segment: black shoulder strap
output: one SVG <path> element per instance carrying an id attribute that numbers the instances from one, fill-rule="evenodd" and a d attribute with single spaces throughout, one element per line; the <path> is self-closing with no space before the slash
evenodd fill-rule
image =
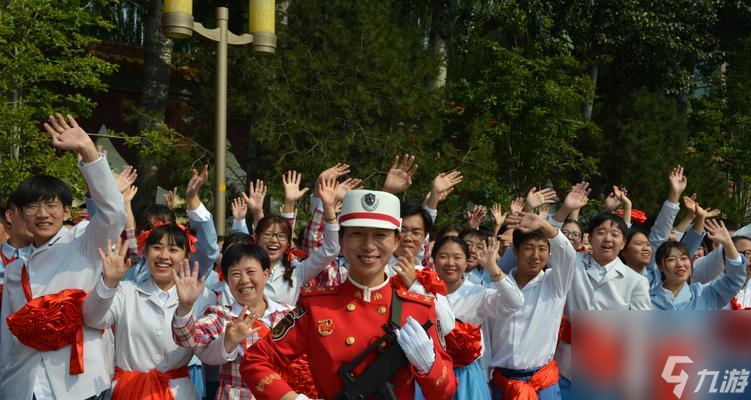
<path id="1" fill-rule="evenodd" d="M 392 300 L 390 310 L 389 321 L 393 328 L 397 328 L 401 327 L 402 305 L 402 300 L 397 295 L 395 287 L 392 291 Z"/>

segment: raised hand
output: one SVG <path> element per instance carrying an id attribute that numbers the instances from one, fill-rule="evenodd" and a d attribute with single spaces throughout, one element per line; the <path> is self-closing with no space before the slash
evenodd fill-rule
<path id="1" fill-rule="evenodd" d="M 343 200 L 347 193 L 351 191 L 356 189 L 361 188 L 362 179 L 354 178 L 348 178 L 342 182 L 337 186 L 336 197 L 337 201 L 343 201 Z"/>
<path id="2" fill-rule="evenodd" d="M 547 218 L 547 217 L 549 213 L 549 207 L 548 205 L 544 205 L 539 207 L 535 210 L 535 213 L 544 219 Z"/>
<path id="3" fill-rule="evenodd" d="M 383 186 L 383 191 L 384 191 L 394 194 L 405 192 L 412 184 L 412 177 L 418 168 L 418 166 L 415 162 L 415 156 L 413 155 L 405 154 L 400 163 L 400 158 L 397 154 L 394 159 Z"/>
<path id="4" fill-rule="evenodd" d="M 507 214 L 503 212 L 501 205 L 498 203 L 494 203 L 491 208 L 491 214 L 495 222 L 495 227 L 500 228 L 503 224 L 506 218 Z"/>
<path id="5" fill-rule="evenodd" d="M 184 316 L 191 312 L 193 305 L 202 293 L 206 277 L 199 278 L 199 265 L 196 261 L 191 271 L 189 260 L 185 259 L 182 264 L 173 268 L 176 289 L 179 301 L 178 308 L 176 312 L 177 316 Z"/>
<path id="6" fill-rule="evenodd" d="M 80 127 L 72 116 L 68 114 L 66 120 L 61 114 L 57 113 L 55 118 L 51 114 L 48 121 L 43 124 L 46 131 L 51 135 L 53 146 L 61 150 L 72 151 L 77 153 L 81 156 L 81 160 L 88 163 L 97 160 L 99 156 L 95 145 L 87 133 Z"/>
<path id="7" fill-rule="evenodd" d="M 264 184 L 264 180 L 256 179 L 255 184 L 251 181 L 249 184 L 249 194 L 242 193 L 242 198 L 246 203 L 248 208 L 251 212 L 253 216 L 255 216 L 263 213 L 263 206 L 266 194 L 267 194 L 267 188 Z"/>
<path id="8" fill-rule="evenodd" d="M 116 240 L 114 250 L 112 244 L 112 240 L 108 239 L 106 252 L 100 248 L 98 249 L 99 255 L 102 261 L 102 276 L 105 286 L 109 288 L 113 288 L 117 287 L 120 281 L 126 274 L 131 266 L 130 259 L 126 259 L 128 247 L 123 245 L 123 241 L 119 238 Z"/>
<path id="9" fill-rule="evenodd" d="M 480 226 L 486 215 L 486 211 L 484 207 L 479 205 L 476 205 L 473 211 L 467 211 L 467 221 L 466 226 L 472 229 L 479 229 Z"/>
<path id="10" fill-rule="evenodd" d="M 237 345 L 241 344 L 246 338 L 260 329 L 261 328 L 253 328 L 253 325 L 259 316 L 254 315 L 249 311 L 248 306 L 244 306 L 236 319 L 227 323 L 224 330 L 224 344 L 226 353 L 231 353 Z"/>
<path id="11" fill-rule="evenodd" d="M 416 271 L 414 263 L 415 255 L 408 252 L 405 254 L 397 257 L 397 262 L 394 267 L 395 271 L 399 276 L 406 288 L 410 288 L 416 279 Z"/>
<path id="12" fill-rule="evenodd" d="M 452 188 L 458 184 L 462 182 L 463 178 L 461 172 L 457 170 L 452 171 L 447 173 L 439 173 L 434 179 L 432 184 L 432 188 L 431 192 L 434 194 L 438 194 L 442 192 L 446 191 Z"/>
<path id="13" fill-rule="evenodd" d="M 500 249 L 500 242 L 493 236 L 489 236 L 486 241 L 485 252 L 479 260 L 480 265 L 486 267 L 495 265 L 500 257 L 499 251 Z"/>
<path id="14" fill-rule="evenodd" d="M 631 206 L 631 201 L 628 197 L 628 190 L 624 187 L 613 186 L 613 192 L 616 198 L 622 205 L 627 206 Z"/>
<path id="15" fill-rule="evenodd" d="M 444 200 L 454 189 L 454 187 L 462 181 L 463 177 L 460 171 L 455 170 L 447 173 L 440 173 L 434 178 L 430 192 L 424 203 L 428 208 L 435 209 L 437 208 L 439 203 Z"/>
<path id="16" fill-rule="evenodd" d="M 732 244 L 732 237 L 726 227 L 723 221 L 719 220 L 710 219 L 705 222 L 705 228 L 707 232 L 707 236 L 713 241 L 717 243 L 722 244 L 725 248 L 728 243 Z"/>
<path id="17" fill-rule="evenodd" d="M 511 214 L 513 214 L 518 213 L 523 211 L 525 200 L 523 197 L 517 197 L 517 198 L 513 200 L 510 206 L 510 210 Z"/>
<path id="18" fill-rule="evenodd" d="M 687 179 L 684 173 L 684 168 L 679 165 L 672 169 L 668 176 L 670 188 L 669 202 L 678 203 L 681 195 L 686 188 L 687 184 Z"/>
<path id="19" fill-rule="evenodd" d="M 558 197 L 553 189 L 547 188 L 538 191 L 536 187 L 532 187 L 529 191 L 526 197 L 525 202 L 524 211 L 531 211 L 545 204 L 549 204 L 553 202 Z"/>
<path id="20" fill-rule="evenodd" d="M 335 208 L 337 201 L 337 183 L 336 178 L 332 177 L 328 177 L 320 181 L 317 188 L 318 196 L 321 200 L 323 202 L 324 208 L 329 207 L 333 210 Z"/>
<path id="21" fill-rule="evenodd" d="M 174 190 L 168 191 L 165 195 L 165 201 L 166 207 L 172 210 L 176 207 L 175 206 L 177 198 L 177 187 L 176 187 L 172 189 Z"/>
<path id="22" fill-rule="evenodd" d="M 122 193 L 132 185 L 134 184 L 137 178 L 137 170 L 133 167 L 128 165 L 124 167 L 124 169 L 118 175 L 116 179 L 116 183 L 119 191 Z"/>
<path id="23" fill-rule="evenodd" d="M 131 203 L 136 194 L 137 194 L 138 188 L 137 186 L 131 185 L 122 192 L 124 202 L 126 206 L 130 206 Z"/>
<path id="24" fill-rule="evenodd" d="M 243 220 L 246 218 L 248 209 L 247 204 L 242 198 L 238 197 L 233 200 L 231 205 L 232 207 L 232 215 L 234 220 Z"/>
<path id="25" fill-rule="evenodd" d="M 580 182 L 573 187 L 564 200 L 563 207 L 566 207 L 569 211 L 576 210 L 580 209 L 587 205 L 588 201 L 588 197 L 591 190 L 588 182 Z"/>
<path id="26" fill-rule="evenodd" d="M 287 171 L 286 175 L 282 175 L 283 186 L 284 188 L 285 203 L 290 202 L 293 206 L 295 202 L 301 198 L 308 192 L 309 188 L 300 189 L 300 184 L 302 175 L 296 171 Z"/>
<path id="27" fill-rule="evenodd" d="M 539 229 L 546 223 L 545 219 L 535 213 L 527 212 L 523 212 L 510 215 L 507 217 L 506 222 L 508 226 L 520 231 L 523 233 L 529 233 Z"/>
<path id="28" fill-rule="evenodd" d="M 611 192 L 606 198 L 604 202 L 605 212 L 613 212 L 617 210 L 621 203 L 614 192 Z"/>
<path id="29" fill-rule="evenodd" d="M 342 176 L 350 173 L 350 165 L 342 163 L 338 163 L 333 166 L 327 169 L 320 173 L 316 181 L 316 185 L 317 187 L 321 179 L 328 178 L 332 178 L 337 179 Z"/>
<path id="30" fill-rule="evenodd" d="M 193 168 L 191 178 L 188 183 L 185 194 L 186 199 L 191 210 L 192 209 L 196 209 L 200 204 L 200 200 L 198 197 L 198 193 L 200 189 L 208 180 L 208 165 L 204 165 L 204 167 L 199 171 Z M 198 204 L 194 206 L 193 205 L 197 200 Z"/>

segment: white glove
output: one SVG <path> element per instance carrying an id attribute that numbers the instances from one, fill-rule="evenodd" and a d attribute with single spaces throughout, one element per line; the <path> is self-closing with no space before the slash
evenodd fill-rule
<path id="1" fill-rule="evenodd" d="M 416 369 L 421 374 L 426 374 L 431 370 L 435 360 L 435 354 L 432 340 L 420 324 L 413 318 L 413 317 L 408 316 L 406 322 L 402 328 L 395 330 L 397 341 L 409 361 Z"/>
<path id="2" fill-rule="evenodd" d="M 295 400 L 312 400 L 304 394 L 298 394 L 295 398 Z"/>

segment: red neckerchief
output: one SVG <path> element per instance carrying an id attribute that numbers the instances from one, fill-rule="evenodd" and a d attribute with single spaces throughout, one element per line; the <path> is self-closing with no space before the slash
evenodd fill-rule
<path id="1" fill-rule="evenodd" d="M 4 266 L 7 266 L 18 258 L 17 255 L 14 254 L 14 256 L 10 258 L 6 257 L 3 252 L 1 246 L 0 249 L 0 256 L 2 260 Z"/>

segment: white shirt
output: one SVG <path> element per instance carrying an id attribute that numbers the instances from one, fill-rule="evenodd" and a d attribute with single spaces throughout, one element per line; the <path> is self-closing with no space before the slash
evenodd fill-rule
<path id="1" fill-rule="evenodd" d="M 157 287 L 150 277 L 144 282 L 137 284 L 131 281 L 121 281 L 116 288 L 107 288 L 100 278 L 95 290 L 91 292 L 84 303 L 83 310 L 85 324 L 93 328 L 102 329 L 115 324 L 115 344 L 116 350 L 115 365 L 125 371 L 147 372 L 155 368 L 163 372 L 186 366 L 193 356 L 192 350 L 179 347 L 174 343 L 171 333 L 171 322 L 178 305 L 178 299 L 175 286 L 165 292 Z M 198 396 L 189 378 L 170 379 L 170 387 L 176 399 L 194 399 Z"/>
<path id="2" fill-rule="evenodd" d="M 509 315 L 489 320 L 487 325 L 491 331 L 492 355 L 489 367 L 522 370 L 538 368 L 547 364 L 554 357 L 560 324 L 567 295 L 573 281 L 576 253 L 570 242 L 560 231 L 554 238 L 549 240 L 551 253 L 548 259 L 549 270 L 541 272 L 521 289 L 523 296 L 523 304 L 519 310 Z M 515 267 L 509 276 L 510 283 L 518 289 L 518 284 L 514 276 L 517 271 Z"/>
<path id="3" fill-rule="evenodd" d="M 106 248 L 107 240 L 119 238 L 125 223 L 123 200 L 105 158 L 101 157 L 90 163 L 79 163 L 79 167 L 88 185 L 92 198 L 100 210 L 90 220 L 81 222 L 71 229 L 64 227 L 51 239 L 37 248 L 31 250 L 26 263 L 33 297 L 56 293 L 64 289 L 80 289 L 87 292 L 94 288 L 102 270 L 97 248 Z M 0 399 L 31 399 L 36 377 L 41 376 L 40 370 L 45 370 L 55 398 L 81 400 L 98 394 L 110 387 L 110 377 L 106 355 L 100 330 L 84 327 L 84 374 L 69 375 L 71 345 L 55 351 L 41 352 L 22 344 L 10 332 L 7 325 L 7 317 L 21 308 L 27 303 L 21 283 L 21 271 L 25 260 L 19 259 L 10 264 L 6 270 L 2 312 L 0 319 Z"/>
<path id="4" fill-rule="evenodd" d="M 327 266 L 334 260 L 339 253 L 340 249 L 338 232 L 339 228 L 339 224 L 330 224 L 326 223 L 324 227 L 324 238 L 323 245 L 302 261 L 293 260 L 292 264 L 294 271 L 291 277 L 292 285 L 284 278 L 285 269 L 280 259 L 274 267 L 264 289 L 264 295 L 279 303 L 292 305 L 296 304 L 300 293 L 300 288 L 314 278 Z"/>

